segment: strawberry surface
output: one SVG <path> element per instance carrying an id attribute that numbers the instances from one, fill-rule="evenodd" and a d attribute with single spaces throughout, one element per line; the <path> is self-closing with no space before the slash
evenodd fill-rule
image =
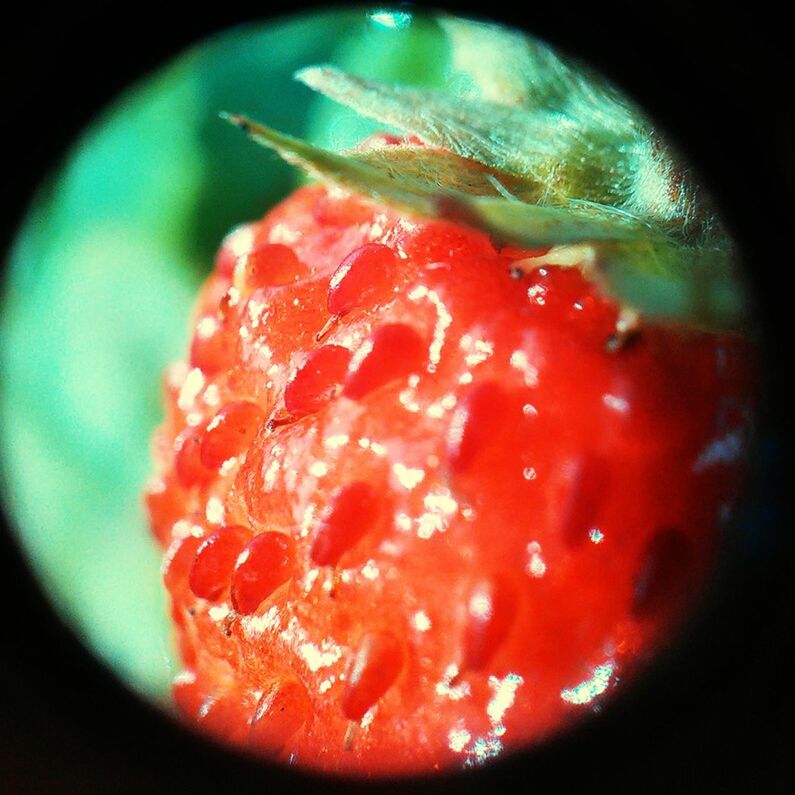
<path id="1" fill-rule="evenodd" d="M 740 336 L 645 323 L 622 335 L 621 310 L 575 267 L 558 264 L 587 254 L 571 247 L 534 250 L 500 247 L 485 232 L 446 220 L 410 217 L 354 193 L 315 185 L 301 188 L 258 222 L 241 227 L 226 239 L 198 300 L 188 358 L 167 371 L 164 386 L 166 414 L 153 444 L 158 471 L 146 491 L 153 531 L 165 550 L 164 575 L 184 669 L 173 685 L 176 705 L 191 724 L 225 742 L 297 766 L 365 776 L 428 772 L 471 766 L 553 735 L 589 713 L 670 638 L 701 590 L 740 479 L 750 411 L 749 349 Z"/>

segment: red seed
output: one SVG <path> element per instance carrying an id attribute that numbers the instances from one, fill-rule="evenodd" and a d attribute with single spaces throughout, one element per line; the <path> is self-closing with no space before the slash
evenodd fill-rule
<path id="1" fill-rule="evenodd" d="M 196 721 L 203 731 L 227 743 L 242 745 L 246 742 L 254 709 L 253 699 L 244 691 L 234 686 L 216 695 L 210 695 L 205 698 L 198 711 Z"/>
<path id="2" fill-rule="evenodd" d="M 213 472 L 204 465 L 201 460 L 201 446 L 206 425 L 186 429 L 176 437 L 174 445 L 175 450 L 174 463 L 175 472 L 178 480 L 184 488 L 190 488 L 194 486 L 200 486 L 210 481 L 214 476 Z"/>
<path id="3" fill-rule="evenodd" d="M 574 546 L 581 543 L 587 538 L 589 530 L 597 525 L 599 509 L 605 498 L 605 491 L 608 485 L 608 467 L 600 457 L 592 454 L 581 454 L 566 463 L 566 484 L 561 498 L 557 503 L 561 535 L 567 543 Z"/>
<path id="4" fill-rule="evenodd" d="M 331 194 L 324 191 L 319 197 L 312 211 L 313 219 L 323 227 L 344 227 L 348 229 L 371 222 L 374 214 L 373 206 L 357 194 L 335 191 Z"/>
<path id="5" fill-rule="evenodd" d="M 207 375 L 214 375 L 229 368 L 235 359 L 237 342 L 235 334 L 224 326 L 219 317 L 212 315 L 206 315 L 199 320 L 191 344 L 189 356 L 190 365 L 200 369 Z"/>
<path id="6" fill-rule="evenodd" d="M 266 690 L 258 703 L 251 722 L 249 744 L 256 749 L 269 753 L 275 753 L 282 749 L 286 742 L 301 729 L 311 716 L 312 709 L 309 697 L 303 684 L 294 677 L 274 681 Z"/>
<path id="7" fill-rule="evenodd" d="M 306 361 L 295 373 L 286 386 L 284 397 L 286 410 L 293 416 L 298 418 L 318 411 L 335 396 L 342 386 L 352 354 L 347 348 L 334 345 L 327 345 L 319 348 L 310 354 Z"/>
<path id="8" fill-rule="evenodd" d="M 342 316 L 356 308 L 377 304 L 389 299 L 394 294 L 395 276 L 399 262 L 395 252 L 383 245 L 374 243 L 362 246 L 347 256 L 338 267 L 331 278 L 328 295 L 328 310 L 333 315 Z"/>
<path id="9" fill-rule="evenodd" d="M 346 674 L 346 685 L 342 701 L 342 709 L 345 716 L 351 721 L 359 721 L 364 715 L 386 692 L 396 680 L 403 666 L 404 653 L 401 642 L 392 634 L 384 631 L 374 631 L 364 635 L 349 663 Z"/>
<path id="10" fill-rule="evenodd" d="M 209 469 L 216 470 L 226 461 L 246 451 L 256 434 L 265 417 L 264 413 L 258 405 L 249 401 L 241 401 L 226 404 L 209 423 L 201 443 L 200 457 L 203 465 Z"/>
<path id="11" fill-rule="evenodd" d="M 308 267 L 300 261 L 295 252 L 286 245 L 266 243 L 258 245 L 249 253 L 239 261 L 235 273 L 235 284 L 241 292 L 248 293 L 263 287 L 287 285 L 304 278 L 310 274 Z"/>
<path id="12" fill-rule="evenodd" d="M 157 477 L 147 484 L 144 499 L 150 522 L 150 526 L 153 534 L 162 544 L 166 544 L 170 539 L 171 530 L 175 522 L 182 518 L 184 512 L 183 495 L 171 477 Z"/>
<path id="13" fill-rule="evenodd" d="M 199 688 L 194 671 L 184 671 L 175 677 L 172 683 L 172 696 L 175 704 L 182 715 L 190 721 L 195 721 L 204 699 L 204 695 Z"/>
<path id="14" fill-rule="evenodd" d="M 433 263 L 465 261 L 480 258 L 492 258 L 496 253 L 490 236 L 485 232 L 447 220 L 436 220 L 429 223 L 404 225 L 399 235 L 399 244 L 402 252 L 414 266 Z"/>
<path id="15" fill-rule="evenodd" d="M 479 581 L 471 591 L 467 606 L 467 615 L 463 643 L 462 670 L 478 671 L 483 669 L 490 661 L 509 633 L 516 613 L 516 596 L 513 588 L 502 577 L 494 577 Z"/>
<path id="16" fill-rule="evenodd" d="M 427 360 L 427 351 L 425 343 L 416 331 L 408 325 L 397 323 L 380 326 L 362 346 L 353 358 L 344 385 L 343 394 L 352 399 L 358 400 L 379 387 L 422 370 Z"/>
<path id="17" fill-rule="evenodd" d="M 178 538 L 173 541 L 165 554 L 161 570 L 164 583 L 167 589 L 172 592 L 188 577 L 191 567 L 202 538 L 193 535 L 189 535 L 182 538 Z"/>
<path id="18" fill-rule="evenodd" d="M 380 494 L 376 488 L 365 482 L 354 482 L 343 487 L 333 499 L 330 511 L 317 530 L 311 551 L 312 561 L 318 565 L 336 565 L 342 555 L 351 548 L 375 526 L 380 516 L 382 503 Z"/>
<path id="19" fill-rule="evenodd" d="M 495 443 L 495 437 L 499 435 L 506 425 L 510 414 L 510 402 L 505 391 L 495 381 L 486 381 L 472 387 L 459 402 L 452 417 L 447 436 L 447 456 L 452 471 L 459 473 L 469 469 L 476 460 L 481 451 Z"/>
<path id="20" fill-rule="evenodd" d="M 244 224 L 239 226 L 227 235 L 216 255 L 215 264 L 216 272 L 220 275 L 231 279 L 238 259 L 248 253 L 254 241 L 255 235 L 255 224 Z"/>
<path id="21" fill-rule="evenodd" d="M 295 546 L 291 537 L 279 532 L 264 532 L 251 540 L 238 556 L 232 576 L 231 587 L 232 604 L 238 613 L 245 615 L 255 612 L 259 605 L 279 587 L 292 577 Z"/>
<path id="22" fill-rule="evenodd" d="M 683 599 L 687 597 L 692 571 L 693 555 L 690 544 L 682 532 L 674 528 L 666 528 L 657 532 L 650 540 L 642 556 L 641 567 L 635 582 L 631 609 L 634 616 L 638 618 L 647 618 L 659 613 L 672 611 L 682 606 Z"/>
<path id="23" fill-rule="evenodd" d="M 218 529 L 205 538 L 198 548 L 189 575 L 189 585 L 194 595 L 207 600 L 217 600 L 229 586 L 232 573 L 239 554 L 251 538 L 252 532 L 242 525 L 232 525 Z"/>

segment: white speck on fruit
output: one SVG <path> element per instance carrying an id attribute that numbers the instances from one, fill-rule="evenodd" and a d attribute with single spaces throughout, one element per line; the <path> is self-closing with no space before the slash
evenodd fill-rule
<path id="1" fill-rule="evenodd" d="M 246 311 L 252 328 L 257 328 L 262 321 L 262 316 L 266 308 L 266 302 L 258 300 L 252 296 L 246 305 Z"/>
<path id="2" fill-rule="evenodd" d="M 474 341 L 470 335 L 465 335 L 461 339 L 460 346 L 465 352 L 465 362 L 468 367 L 472 368 L 485 361 L 493 354 L 494 348 L 492 343 L 478 339 Z"/>
<path id="3" fill-rule="evenodd" d="M 428 299 L 433 303 L 437 313 L 437 321 L 434 327 L 433 338 L 429 350 L 430 363 L 427 370 L 434 372 L 440 360 L 442 350 L 445 340 L 447 328 L 452 324 L 452 317 L 443 303 L 435 291 L 428 291 Z"/>
<path id="4" fill-rule="evenodd" d="M 361 571 L 362 575 L 367 579 L 373 581 L 380 575 L 380 571 L 374 560 L 369 559 Z"/>
<path id="5" fill-rule="evenodd" d="M 416 629 L 421 632 L 426 632 L 431 628 L 432 624 L 428 615 L 424 611 L 420 610 L 414 613 L 413 618 L 413 624 Z"/>
<path id="6" fill-rule="evenodd" d="M 303 584 L 303 588 L 305 593 L 309 593 L 312 589 L 312 588 L 320 573 L 320 569 L 316 567 L 309 570 L 306 574 L 304 578 Z"/>
<path id="7" fill-rule="evenodd" d="M 470 506 L 464 506 L 461 510 L 461 514 L 464 519 L 468 521 L 473 521 L 476 516 L 475 510 Z"/>
<path id="8" fill-rule="evenodd" d="M 279 460 L 273 460 L 268 466 L 263 475 L 263 484 L 266 490 L 267 491 L 271 491 L 275 488 L 277 476 L 280 468 L 280 464 Z"/>
<path id="9" fill-rule="evenodd" d="M 441 419 L 446 413 L 454 408 L 457 402 L 455 395 L 451 393 L 449 393 L 440 400 L 430 405 L 426 411 L 427 415 L 434 419 Z"/>
<path id="10" fill-rule="evenodd" d="M 516 350 L 511 354 L 510 361 L 511 366 L 519 371 L 523 376 L 525 385 L 529 387 L 537 387 L 539 382 L 538 379 L 539 374 L 537 368 L 529 362 L 526 352 L 521 350 Z"/>
<path id="11" fill-rule="evenodd" d="M 385 456 L 387 453 L 387 448 L 383 445 L 377 442 L 372 441 L 370 444 L 370 450 L 375 454 L 381 457 Z"/>
<path id="12" fill-rule="evenodd" d="M 395 525 L 397 529 L 403 532 L 410 532 L 412 527 L 412 522 L 411 517 L 404 513 L 399 513 L 395 518 Z"/>
<path id="13" fill-rule="evenodd" d="M 298 653 L 304 661 L 309 669 L 314 673 L 323 668 L 329 667 L 338 661 L 341 657 L 341 651 L 338 645 L 331 641 L 324 639 L 319 646 L 311 642 L 307 641 L 300 643 L 297 649 Z"/>
<path id="14" fill-rule="evenodd" d="M 204 533 L 203 528 L 185 519 L 176 521 L 172 528 L 172 536 L 174 539 L 181 538 L 185 538 L 189 536 L 193 536 L 199 538 L 203 537 Z"/>
<path id="15" fill-rule="evenodd" d="M 514 673 L 510 673 L 501 679 L 495 676 L 489 676 L 489 686 L 494 693 L 487 706 L 486 712 L 492 724 L 496 725 L 501 723 L 506 712 L 514 703 L 517 690 L 524 682 L 522 677 Z"/>
<path id="16" fill-rule="evenodd" d="M 223 502 L 216 496 L 208 498 L 205 509 L 205 516 L 208 522 L 212 524 L 220 525 L 224 523 L 225 513 Z"/>
<path id="17" fill-rule="evenodd" d="M 536 304 L 540 306 L 545 305 L 545 300 L 546 288 L 541 285 L 535 285 L 527 290 L 527 296 Z"/>
<path id="18" fill-rule="evenodd" d="M 310 474 L 315 477 L 318 478 L 324 477 L 328 472 L 328 466 L 324 462 L 320 461 L 315 461 L 310 465 L 309 470 Z"/>
<path id="19" fill-rule="evenodd" d="M 326 448 L 330 450 L 338 450 L 349 442 L 349 436 L 346 434 L 336 434 L 326 438 L 323 443 Z"/>
<path id="20" fill-rule="evenodd" d="M 360 722 L 359 726 L 361 730 L 367 730 L 372 723 L 374 719 L 377 708 L 376 704 L 365 713 Z"/>
<path id="21" fill-rule="evenodd" d="M 432 537 L 435 532 L 443 532 L 447 529 L 447 525 L 442 517 L 435 513 L 425 512 L 417 520 L 417 536 L 421 539 L 426 540 Z"/>
<path id="22" fill-rule="evenodd" d="M 626 414 L 629 409 L 629 404 L 627 400 L 623 398 L 607 393 L 602 396 L 602 400 L 605 406 L 621 414 Z"/>
<path id="23" fill-rule="evenodd" d="M 288 246 L 294 244 L 301 237 L 301 232 L 284 223 L 277 223 L 272 228 L 268 237 L 268 242 L 283 244 Z"/>
<path id="24" fill-rule="evenodd" d="M 201 412 L 196 411 L 186 414 L 186 425 L 189 427 L 196 427 L 203 421 L 203 416 Z"/>
<path id="25" fill-rule="evenodd" d="M 394 474 L 401 486 L 408 490 L 412 490 L 424 480 L 425 472 L 422 468 L 410 468 L 399 462 L 393 465 L 392 470 Z"/>
<path id="26" fill-rule="evenodd" d="M 250 639 L 269 631 L 280 629 L 281 624 L 279 614 L 279 609 L 277 605 L 273 605 L 263 614 L 259 616 L 255 615 L 241 616 L 241 626 L 246 637 Z"/>
<path id="27" fill-rule="evenodd" d="M 177 401 L 178 407 L 184 412 L 189 411 L 193 406 L 197 397 L 206 382 L 202 371 L 198 368 L 194 368 L 189 371 L 181 388 L 179 394 Z"/>
<path id="28" fill-rule="evenodd" d="M 489 758 L 493 758 L 501 753 L 504 747 L 502 742 L 492 732 L 485 736 L 476 739 L 467 755 L 467 759 L 464 763 L 465 767 L 479 766 L 486 762 Z"/>
<path id="29" fill-rule="evenodd" d="M 236 457 L 231 457 L 222 463 L 221 467 L 219 469 L 219 474 L 224 477 L 230 474 L 237 464 L 239 459 Z"/>
<path id="30" fill-rule="evenodd" d="M 203 393 L 202 398 L 203 401 L 206 405 L 214 407 L 220 405 L 220 392 L 216 384 L 210 384 Z"/>
<path id="31" fill-rule="evenodd" d="M 420 410 L 420 405 L 415 399 L 415 390 L 410 386 L 409 388 L 402 390 L 399 395 L 399 400 L 406 410 L 412 413 L 418 413 Z"/>
<path id="32" fill-rule="evenodd" d="M 303 512 L 300 524 L 302 538 L 306 536 L 313 522 L 316 509 L 316 504 L 310 503 Z"/>
<path id="33" fill-rule="evenodd" d="M 452 685 L 459 672 L 459 667 L 455 664 L 449 664 L 445 670 L 442 680 L 436 683 L 435 687 L 435 691 L 438 695 L 446 697 L 452 701 L 458 701 L 472 694 L 469 682 L 465 681 L 460 681 L 456 684 Z"/>
<path id="34" fill-rule="evenodd" d="M 547 570 L 546 564 L 541 555 L 541 546 L 538 542 L 534 541 L 527 544 L 527 551 L 530 557 L 529 561 L 525 568 L 526 573 L 535 578 L 543 577 Z"/>
<path id="35" fill-rule="evenodd" d="M 230 612 L 230 608 L 228 604 L 225 603 L 213 606 L 208 609 L 208 617 L 215 622 L 221 622 L 226 619 Z"/>
<path id="36" fill-rule="evenodd" d="M 241 296 L 240 292 L 236 286 L 230 286 L 226 294 L 227 299 L 227 303 L 229 307 L 234 307 L 238 305 L 240 301 Z"/>
<path id="37" fill-rule="evenodd" d="M 311 672 L 315 673 L 322 668 L 327 668 L 341 659 L 342 651 L 339 645 L 329 638 L 323 638 L 318 644 L 311 641 L 306 631 L 294 615 L 289 621 L 286 628 L 280 634 L 280 638 L 292 647 L 305 663 Z"/>
<path id="38" fill-rule="evenodd" d="M 217 319 L 211 316 L 204 316 L 198 323 L 196 329 L 196 333 L 199 338 L 205 340 L 212 336 L 219 327 Z"/>
<path id="39" fill-rule="evenodd" d="M 611 677 L 615 669 L 615 662 L 610 660 L 595 668 L 591 677 L 572 688 L 562 690 L 560 695 L 561 699 L 571 704 L 580 705 L 588 704 L 596 697 L 605 691 L 609 685 Z"/>
<path id="40" fill-rule="evenodd" d="M 464 728 L 456 728 L 450 730 L 448 734 L 448 747 L 455 752 L 462 752 L 471 739 L 471 734 Z"/>
<path id="41" fill-rule="evenodd" d="M 451 496 L 451 492 L 446 487 L 433 491 L 427 494 L 424 499 L 424 506 L 429 511 L 448 516 L 455 514 L 458 508 L 458 504 L 455 499 Z"/>

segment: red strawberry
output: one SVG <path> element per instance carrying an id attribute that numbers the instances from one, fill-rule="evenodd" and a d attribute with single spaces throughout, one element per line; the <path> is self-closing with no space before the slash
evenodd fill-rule
<path id="1" fill-rule="evenodd" d="M 482 230 L 458 220 L 432 217 L 340 187 L 303 187 L 257 222 L 224 243 L 197 306 L 189 369 L 166 389 L 167 418 L 160 431 L 161 473 L 148 498 L 155 532 L 168 548 L 165 573 L 185 667 L 174 686 L 177 703 L 188 720 L 232 744 L 305 767 L 367 775 L 431 771 L 476 764 L 560 731 L 582 716 L 663 643 L 701 588 L 738 483 L 749 415 L 750 350 L 740 335 L 654 321 L 652 310 L 637 323 L 605 289 L 593 261 L 601 250 L 608 265 L 634 255 L 631 248 L 551 246 L 524 233 L 506 246 L 491 221 Z M 450 162 L 450 152 L 384 135 L 374 144 L 381 153 L 394 148 Z M 320 171 L 321 158 L 280 137 L 277 144 Z M 261 138 L 278 135 L 245 123 Z"/>

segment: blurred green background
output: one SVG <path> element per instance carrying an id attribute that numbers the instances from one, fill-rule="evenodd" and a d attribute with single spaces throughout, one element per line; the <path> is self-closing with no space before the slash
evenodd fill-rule
<path id="1" fill-rule="evenodd" d="M 134 689 L 165 704 L 175 664 L 159 572 L 160 554 L 149 534 L 140 495 L 151 468 L 149 442 L 161 415 L 160 381 L 163 368 L 185 350 L 190 304 L 224 234 L 236 224 L 260 216 L 299 182 L 301 176 L 217 117 L 220 110 L 245 113 L 276 128 L 334 148 L 349 146 L 372 130 L 371 124 L 317 96 L 291 79 L 297 67 L 329 61 L 362 76 L 441 86 L 449 68 L 448 47 L 436 22 L 403 12 L 351 10 L 318 12 L 229 30 L 195 47 L 117 98 L 77 140 L 61 168 L 39 192 L 10 252 L 0 322 L 0 458 L 4 507 L 53 605 L 95 653 Z"/>

